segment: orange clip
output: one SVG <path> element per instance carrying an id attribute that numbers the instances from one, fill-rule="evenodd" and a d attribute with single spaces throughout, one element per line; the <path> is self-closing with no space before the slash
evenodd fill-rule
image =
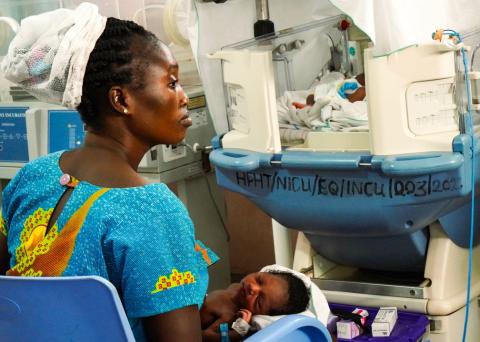
<path id="1" fill-rule="evenodd" d="M 437 29 L 432 35 L 432 39 L 435 40 L 441 41 L 443 36 L 443 31 L 445 30 L 441 29 Z"/>

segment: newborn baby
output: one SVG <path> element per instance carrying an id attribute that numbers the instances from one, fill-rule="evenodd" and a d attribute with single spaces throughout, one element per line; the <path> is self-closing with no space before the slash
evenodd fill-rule
<path id="1" fill-rule="evenodd" d="M 203 341 L 220 341 L 220 324 L 227 323 L 229 327 L 234 327 L 228 330 L 230 341 L 241 341 L 245 335 L 251 331 L 250 323 L 253 315 L 266 315 L 273 316 L 299 313 L 305 311 L 310 301 L 309 293 L 303 281 L 289 273 L 279 272 L 257 272 L 246 275 L 239 283 L 233 283 L 226 289 L 214 291 L 207 296 L 200 312 L 201 320 Z"/>

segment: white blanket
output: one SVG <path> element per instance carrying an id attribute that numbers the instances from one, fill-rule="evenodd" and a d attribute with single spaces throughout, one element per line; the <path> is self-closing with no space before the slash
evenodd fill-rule
<path id="1" fill-rule="evenodd" d="M 283 140 L 289 142 L 285 138 L 306 136 L 304 132 L 296 134 L 291 131 L 295 130 L 340 131 L 368 131 L 368 114 L 366 101 L 361 101 L 351 102 L 343 98 L 339 94 L 339 89 L 343 83 L 352 80 L 345 80 L 344 75 L 338 72 L 331 72 L 325 76 L 316 84 L 308 90 L 292 91 L 286 91 L 282 96 L 277 99 L 277 110 L 281 133 L 284 138 Z M 302 108 L 297 108 L 294 103 L 296 102 L 305 104 L 307 96 L 313 93 L 315 102 L 311 107 L 307 105 Z"/>

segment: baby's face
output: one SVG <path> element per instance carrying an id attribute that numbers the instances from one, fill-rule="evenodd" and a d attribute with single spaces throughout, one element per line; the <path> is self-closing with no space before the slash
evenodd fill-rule
<path id="1" fill-rule="evenodd" d="M 248 275 L 241 280 L 241 286 L 239 295 L 241 307 L 251 311 L 253 315 L 258 314 L 268 315 L 273 309 L 278 310 L 285 306 L 288 300 L 288 285 L 287 281 L 280 277 L 273 274 L 262 272 L 256 272 Z"/>

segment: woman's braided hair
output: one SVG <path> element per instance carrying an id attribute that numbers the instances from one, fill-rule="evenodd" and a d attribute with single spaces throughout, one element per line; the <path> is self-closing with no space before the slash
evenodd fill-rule
<path id="1" fill-rule="evenodd" d="M 105 29 L 97 41 L 90 55 L 86 68 L 83 82 L 81 103 L 77 108 L 84 122 L 93 129 L 101 129 L 103 122 L 102 114 L 105 110 L 107 102 L 107 95 L 110 88 L 115 85 L 128 85 L 134 89 L 142 88 L 143 84 L 144 73 L 149 64 L 148 50 L 159 46 L 159 39 L 153 34 L 134 22 L 108 17 Z M 135 39 L 140 39 L 141 43 L 133 47 Z"/>

